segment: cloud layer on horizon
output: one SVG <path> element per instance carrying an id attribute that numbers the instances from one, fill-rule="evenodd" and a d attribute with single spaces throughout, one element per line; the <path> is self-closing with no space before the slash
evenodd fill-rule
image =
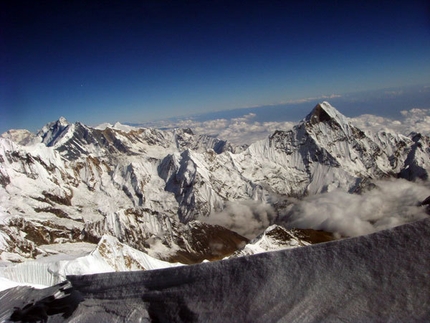
<path id="1" fill-rule="evenodd" d="M 257 115 L 254 113 L 248 113 L 241 117 L 228 119 L 224 118 L 216 119 L 205 121 L 198 121 L 190 119 L 186 119 L 173 122 L 164 122 L 155 126 L 158 128 L 168 129 L 179 128 L 190 128 L 197 134 L 204 134 L 217 137 L 221 139 L 226 140 L 236 145 L 250 144 L 258 140 L 263 140 L 277 130 L 287 131 L 293 128 L 298 122 L 286 121 L 281 121 L 261 122 L 255 120 Z M 397 119 L 392 119 L 371 114 L 366 114 L 353 118 L 349 118 L 351 123 L 362 130 L 376 132 L 380 131 L 395 132 L 406 135 L 412 132 L 419 132 L 426 135 L 430 134 L 430 109 L 413 108 L 415 109 L 405 110 L 401 111 L 401 118 Z"/>

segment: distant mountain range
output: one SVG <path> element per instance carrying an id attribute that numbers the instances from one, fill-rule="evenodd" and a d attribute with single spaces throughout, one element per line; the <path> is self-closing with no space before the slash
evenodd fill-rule
<path id="1" fill-rule="evenodd" d="M 307 228 L 293 229 L 288 221 L 288 213 L 294 200 L 336 190 L 357 194 L 374 189 L 374 181 L 400 177 L 410 181 L 426 181 L 429 175 L 430 161 L 429 137 L 416 133 L 407 136 L 386 132 L 365 132 L 356 127 L 344 116 L 327 102 L 321 102 L 290 131 L 278 130 L 264 140 L 245 146 L 236 146 L 228 142 L 228 138 L 220 139 L 205 135 L 195 135 L 191 129 L 160 130 L 148 128 L 133 128 L 119 124 L 93 128 L 78 122 L 71 125 L 63 118 L 46 125 L 36 135 L 24 130 L 10 130 L 0 137 L 0 258 L 7 263 L 58 255 L 57 246 L 75 243 L 97 244 L 105 237 L 157 259 L 173 263 L 189 264 L 221 259 L 227 257 L 300 246 L 335 239 L 334 234 Z M 423 196 L 416 196 L 417 205 L 423 200 Z"/>

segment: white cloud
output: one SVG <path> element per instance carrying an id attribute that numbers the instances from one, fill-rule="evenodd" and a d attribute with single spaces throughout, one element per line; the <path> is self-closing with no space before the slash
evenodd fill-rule
<path id="1" fill-rule="evenodd" d="M 276 214 L 274 210 L 270 205 L 256 202 L 254 201 L 237 201 L 233 202 L 227 202 L 225 209 L 220 212 L 213 213 L 206 217 L 200 217 L 198 220 L 211 224 L 221 225 L 242 235 L 250 239 L 254 238 L 272 224 L 275 218 Z"/>
<path id="2" fill-rule="evenodd" d="M 361 194 L 351 194 L 341 190 L 306 197 L 301 200 L 287 198 L 290 204 L 282 215 L 278 215 L 272 206 L 254 201 L 242 201 L 228 202 L 223 211 L 214 213 L 206 217 L 200 217 L 199 221 L 223 226 L 240 234 L 250 239 L 255 237 L 275 222 L 290 228 L 309 228 L 331 232 L 340 237 L 364 235 L 418 220 L 429 216 L 426 212 L 426 208 L 418 204 L 430 195 L 430 189 L 429 184 L 411 182 L 401 179 L 391 179 L 393 180 L 379 181 L 375 182 L 376 187 Z"/>
<path id="3" fill-rule="evenodd" d="M 296 123 L 286 121 L 274 122 L 261 122 L 255 121 L 256 115 L 255 113 L 249 113 L 241 117 L 229 119 L 217 119 L 205 121 L 198 121 L 190 119 L 182 120 L 175 122 L 157 124 L 156 127 L 159 128 L 171 129 L 176 128 L 191 128 L 194 133 L 215 136 L 221 139 L 226 140 L 236 145 L 250 144 L 258 140 L 264 139 L 275 131 L 278 130 L 290 130 Z"/>
<path id="4" fill-rule="evenodd" d="M 358 117 L 349 119 L 354 125 L 363 130 L 369 130 L 375 132 L 383 130 L 389 130 L 406 135 L 412 132 L 418 132 L 426 135 L 430 135 L 430 109 L 426 109 L 414 108 L 415 109 L 401 111 L 402 119 L 398 120 L 391 119 L 369 114 L 362 115 Z"/>
<path id="5" fill-rule="evenodd" d="M 228 126 L 219 133 L 219 138 L 226 139 L 235 144 L 250 144 L 256 141 L 264 139 L 271 134 L 276 130 L 289 130 L 296 124 L 292 122 L 252 122 L 251 118 L 247 119 L 237 118 L 239 119 L 232 119 Z"/>
<path id="6" fill-rule="evenodd" d="M 376 188 L 365 192 L 361 195 L 348 193 L 340 190 L 318 195 L 307 197 L 290 205 L 289 209 L 285 216 L 281 217 L 281 222 L 289 227 L 310 228 L 332 232 L 344 236 L 355 236 L 367 234 L 427 217 L 425 208 L 417 205 L 430 195 L 430 188 L 424 184 L 409 182 L 405 180 L 397 179 L 398 180 L 380 181 L 376 182 Z"/>
<path id="7" fill-rule="evenodd" d="M 221 139 L 227 140 L 237 145 L 244 144 L 250 144 L 258 140 L 264 139 L 277 130 L 290 130 L 298 123 L 289 121 L 267 122 L 261 122 L 255 121 L 256 117 L 256 113 L 250 113 L 238 118 L 226 119 L 218 119 L 200 122 L 192 120 L 182 120 L 177 123 L 168 125 L 167 128 L 184 127 L 188 127 L 198 134 L 205 134 L 215 136 Z M 423 134 L 430 135 L 430 109 L 424 109 L 414 108 L 414 109 L 402 111 L 402 118 L 397 120 L 370 114 L 365 114 L 355 118 L 350 118 L 351 123 L 363 130 L 368 130 L 373 132 L 384 131 L 395 132 L 407 135 L 412 132 L 419 132 Z"/>
<path id="8" fill-rule="evenodd" d="M 166 259 L 171 256 L 174 256 L 178 250 L 180 250 L 178 246 L 174 244 L 167 246 L 163 243 L 161 239 L 157 237 L 152 237 L 146 240 L 146 241 L 150 246 L 146 251 L 149 256 L 159 259 Z"/>
<path id="9" fill-rule="evenodd" d="M 199 121 L 192 119 L 186 119 L 175 121 L 160 121 L 156 123 L 146 125 L 151 127 L 167 129 L 180 128 L 190 128 L 197 134 L 204 134 L 214 136 L 224 140 L 227 140 L 236 145 L 249 144 L 266 138 L 277 130 L 290 130 L 297 122 L 286 121 L 282 120 L 276 121 L 261 121 L 261 115 L 258 119 L 256 113 L 249 113 L 240 117 L 228 119 L 222 118 L 204 121 Z M 401 117 L 397 119 L 392 119 L 371 114 L 366 114 L 350 119 L 353 124 L 362 130 L 376 132 L 380 131 L 395 132 L 407 135 L 412 132 L 419 132 L 423 134 L 430 134 L 430 109 L 415 108 L 413 109 L 401 111 Z M 299 104 L 301 103 L 319 100 L 328 100 L 341 97 L 340 95 L 333 94 L 317 97 L 307 98 L 286 102 Z M 388 95 L 400 95 L 402 91 L 394 91 L 385 93 Z"/>

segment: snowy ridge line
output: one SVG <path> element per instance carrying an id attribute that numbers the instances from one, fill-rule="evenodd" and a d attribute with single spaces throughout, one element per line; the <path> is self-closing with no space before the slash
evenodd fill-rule
<path id="1" fill-rule="evenodd" d="M 228 258 L 243 256 L 286 249 L 296 248 L 298 247 L 311 245 L 311 243 L 301 239 L 298 234 L 297 230 L 288 230 L 278 225 L 275 224 L 268 227 L 263 233 L 252 240 L 242 248 L 237 251 L 232 255 Z"/>
<path id="2" fill-rule="evenodd" d="M 69 277 L 72 284 L 86 296 L 87 290 L 94 299 L 98 299 L 97 289 L 101 287 L 101 296 L 107 293 L 103 288 L 121 288 L 123 283 L 126 289 L 131 288 L 133 294 L 140 290 L 151 320 L 161 320 L 201 322 L 207 321 L 218 322 L 248 321 L 259 322 L 282 321 L 289 322 L 334 321 L 421 321 L 430 318 L 430 273 L 426 269 L 430 263 L 429 259 L 423 256 L 430 245 L 430 219 L 420 221 L 370 235 L 307 247 L 262 254 L 213 263 L 142 273 L 111 274 L 88 277 Z M 143 288 L 136 287 L 136 282 L 142 282 Z M 112 287 L 111 280 L 116 281 Z"/>
<path id="3" fill-rule="evenodd" d="M 21 284 L 26 284 L 40 288 L 54 285 L 66 280 L 66 275 L 84 275 L 107 272 L 150 270 L 183 265 L 178 263 L 170 263 L 151 257 L 145 253 L 132 248 L 119 242 L 115 237 L 104 235 L 95 249 L 86 255 L 74 256 L 64 254 L 43 258 L 33 261 L 28 261 L 4 267 L 0 267 L 0 279 L 4 279 L 4 286 L 0 286 L 0 290 L 12 287 Z M 68 248 L 74 248 L 70 244 Z"/>
<path id="4" fill-rule="evenodd" d="M 334 322 L 354 322 L 395 321 L 421 322 L 430 320 L 430 274 L 428 270 L 430 259 L 422 256 L 430 247 L 430 218 L 368 235 L 306 247 L 260 254 L 211 263 L 143 272 L 111 273 L 86 276 L 69 276 L 68 279 L 74 289 L 83 299 L 69 318 L 65 322 L 91 322 L 95 320 L 140 322 L 145 319 L 149 321 L 190 322 Z M 55 290 L 55 286 L 45 290 L 36 290 L 20 287 L 1 292 L 0 320 L 5 320 L 12 314 L 14 306 L 22 308 L 30 298 L 38 300 Z M 58 322 L 59 316 L 49 317 L 49 322 Z"/>
<path id="5" fill-rule="evenodd" d="M 275 257 L 282 254 L 284 258 L 288 256 L 297 261 L 301 256 L 305 256 L 309 258 L 328 252 L 333 248 L 335 252 L 338 249 L 348 249 L 355 250 L 356 255 L 364 255 L 367 248 L 372 248 L 377 251 L 376 245 L 385 241 L 388 247 L 395 247 L 396 251 L 413 249 L 413 255 L 423 250 L 425 246 L 430 245 L 430 236 L 427 238 L 423 238 L 427 232 L 430 232 L 430 218 L 424 219 L 392 228 L 365 235 L 311 245 L 309 245 L 305 248 L 294 248 L 278 250 L 268 253 L 261 253 L 213 262 L 205 262 L 188 266 L 182 266 L 170 268 L 161 268 L 154 271 L 138 271 L 123 273 L 114 272 L 108 273 L 98 273 L 84 276 L 78 275 L 67 275 L 66 279 L 78 286 L 78 285 L 85 289 L 91 290 L 91 281 L 99 281 L 94 284 L 96 285 L 103 282 L 109 285 L 115 276 L 141 277 L 144 282 L 149 282 L 152 275 L 161 276 L 175 276 L 169 274 L 176 274 L 182 271 L 186 273 L 193 271 L 193 268 L 206 267 L 200 271 L 208 270 L 212 267 L 223 266 L 227 264 L 234 266 L 232 263 L 236 262 L 243 263 L 255 261 L 263 263 L 258 258 L 264 259 L 265 258 Z M 341 254 L 333 253 L 333 255 L 340 256 Z M 376 258 L 372 254 L 369 258 Z M 113 284 L 120 286 L 120 282 Z M 411 242 L 404 245 L 405 241 Z M 339 261 L 343 261 L 339 256 Z"/>

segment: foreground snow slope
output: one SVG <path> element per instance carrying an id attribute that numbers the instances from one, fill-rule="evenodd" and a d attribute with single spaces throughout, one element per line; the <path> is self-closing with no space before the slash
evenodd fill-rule
<path id="1" fill-rule="evenodd" d="M 68 296 L 63 298 L 62 304 L 68 304 L 60 311 L 56 300 L 43 298 L 64 293 L 64 286 L 59 286 L 40 291 L 20 286 L 0 293 L 0 321 L 9 318 L 12 314 L 24 320 L 30 311 L 35 315 L 42 309 L 49 313 L 55 304 L 55 313 L 72 315 L 65 321 L 74 322 L 116 321 L 139 322 L 145 321 L 160 322 L 422 322 L 430 320 L 430 258 L 426 256 L 430 246 L 430 218 L 369 235 L 311 246 L 236 258 L 225 261 L 151 271 L 116 273 L 68 277 L 73 288 L 67 290 Z M 58 315 L 48 317 L 48 322 L 64 322 L 64 318 Z M 37 302 L 23 311 L 14 310 L 14 306 L 22 308 L 33 300 Z"/>
<path id="2" fill-rule="evenodd" d="M 96 248 L 89 253 L 79 256 L 74 256 L 63 254 L 59 254 L 34 261 L 29 261 L 5 267 L 0 267 L 0 290 L 2 290 L 19 285 L 24 284 L 35 286 L 51 286 L 59 283 L 65 280 L 67 275 L 80 275 L 120 271 L 150 270 L 176 266 L 180 265 L 159 260 L 119 242 L 116 238 L 108 235 L 104 235 L 98 244 Z M 72 243 L 67 246 L 70 248 L 79 248 L 79 242 L 78 247 L 74 247 Z"/>

